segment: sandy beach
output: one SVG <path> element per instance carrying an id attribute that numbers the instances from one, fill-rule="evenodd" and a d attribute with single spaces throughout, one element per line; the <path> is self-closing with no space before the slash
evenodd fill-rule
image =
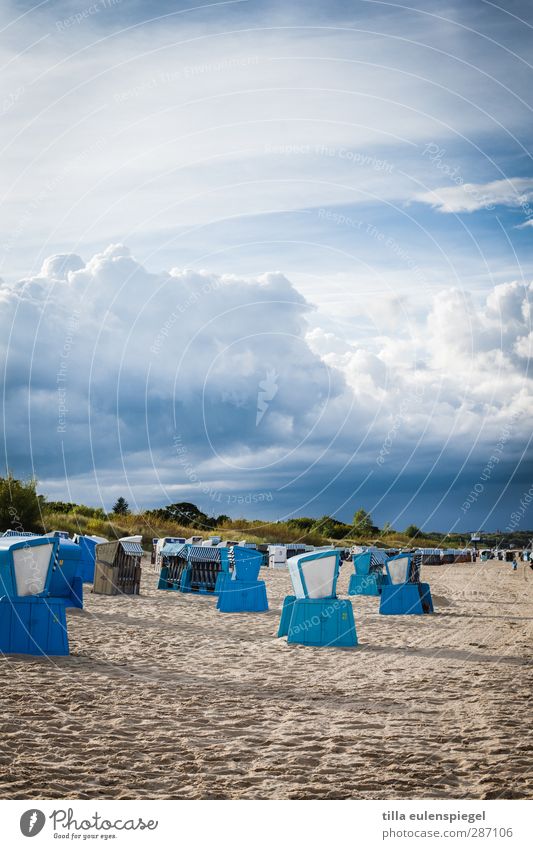
<path id="1" fill-rule="evenodd" d="M 68 610 L 71 656 L 64 658 L 2 657 L 0 793 L 1 798 L 188 798 L 312 799 L 317 798 L 529 798 L 533 797 L 532 704 L 533 570 L 495 562 L 423 568 L 423 578 L 431 584 L 436 613 L 432 616 L 380 617 L 377 598 L 352 598 L 360 647 L 346 650 L 296 647 L 276 638 L 281 602 L 291 587 L 286 570 L 264 570 L 271 610 L 265 614 L 220 614 L 215 599 L 156 590 L 157 575 L 145 559 L 141 597 L 97 597 L 86 587 L 84 611 Z M 338 594 L 345 595 L 351 564 L 343 565 Z"/>

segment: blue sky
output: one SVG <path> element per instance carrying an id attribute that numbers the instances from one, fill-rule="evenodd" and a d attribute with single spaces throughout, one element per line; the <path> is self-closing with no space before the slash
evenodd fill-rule
<path id="1" fill-rule="evenodd" d="M 454 2 L 242 3 L 79 2 L 4 3 L 1 10 L 2 202 L 0 206 L 0 321 L 3 370 L 3 465 L 22 475 L 36 474 L 48 496 L 108 506 L 121 494 L 139 509 L 186 499 L 210 512 L 273 518 L 330 513 L 346 520 L 363 504 L 379 522 L 451 530 L 505 528 L 531 483 L 531 309 L 533 194 L 531 150 L 532 16 L 529 3 Z"/>

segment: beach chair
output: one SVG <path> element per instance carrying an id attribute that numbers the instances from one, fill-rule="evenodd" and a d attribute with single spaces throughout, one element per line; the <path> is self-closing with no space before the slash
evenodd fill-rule
<path id="1" fill-rule="evenodd" d="M 268 566 L 274 568 L 284 568 L 287 564 L 287 550 L 285 546 L 281 545 L 270 545 L 268 548 Z"/>
<path id="2" fill-rule="evenodd" d="M 229 554 L 230 550 L 226 547 L 214 546 L 193 545 L 189 543 L 169 543 L 161 549 L 160 556 L 161 565 L 158 589 L 173 590 L 188 593 L 197 593 L 201 595 L 218 595 L 224 582 L 232 567 Z"/>
<path id="3" fill-rule="evenodd" d="M 21 531 L 16 530 L 8 529 L 0 536 L 5 537 L 36 537 L 41 535 L 33 532 Z"/>
<path id="4" fill-rule="evenodd" d="M 390 583 L 382 587 L 380 602 L 380 613 L 390 615 L 423 614 L 433 613 L 433 605 L 429 584 L 420 582 L 420 555 L 409 553 L 403 553 L 387 560 L 385 564 Z"/>
<path id="5" fill-rule="evenodd" d="M 156 570 L 161 567 L 161 553 L 164 547 L 170 544 L 180 544 L 182 545 L 186 543 L 186 539 L 182 537 L 164 537 L 152 540 L 153 547 L 152 554 L 154 567 L 155 566 Z M 155 554 L 154 551 L 154 545 L 155 547 Z"/>
<path id="6" fill-rule="evenodd" d="M 381 551 L 368 551 L 353 555 L 354 572 L 350 577 L 348 592 L 349 595 L 359 595 L 380 596 L 383 586 L 389 583 L 389 578 L 385 570 L 386 553 Z"/>
<path id="7" fill-rule="evenodd" d="M 96 555 L 96 545 L 108 542 L 106 538 L 88 535 L 75 535 L 74 540 L 79 546 L 82 554 L 82 579 L 83 583 L 94 583 L 94 578 Z"/>
<path id="8" fill-rule="evenodd" d="M 262 553 L 249 547 L 235 546 L 229 550 L 229 557 L 230 571 L 223 573 L 223 577 L 219 580 L 217 609 L 223 612 L 263 612 L 268 610 L 268 602 L 265 582 L 258 578 L 263 559 Z"/>
<path id="9" fill-rule="evenodd" d="M 104 543 L 96 544 L 96 561 L 93 588 L 92 592 L 96 594 L 115 595 L 138 595 L 140 591 L 142 549 L 139 538 L 126 538 Z"/>
<path id="10" fill-rule="evenodd" d="M 187 559 L 187 566 L 182 576 L 180 588 L 182 592 L 217 595 L 221 590 L 227 575 L 230 571 L 231 567 L 228 548 L 188 544 Z"/>
<path id="11" fill-rule="evenodd" d="M 180 591 L 181 589 L 181 581 L 188 564 L 188 553 L 189 545 L 181 543 L 168 543 L 159 551 L 160 571 L 158 589 Z"/>
<path id="12" fill-rule="evenodd" d="M 287 596 L 284 600 L 278 633 L 278 637 L 287 636 L 287 642 L 312 646 L 329 646 L 348 647 L 358 645 L 352 605 L 348 599 L 337 599 L 336 588 L 340 565 L 340 554 L 338 550 L 323 550 L 312 553 L 299 554 L 289 559 L 287 563 L 295 595 Z"/>
<path id="13" fill-rule="evenodd" d="M 56 556 L 53 566 L 49 587 L 49 592 L 52 597 L 63 599 L 64 606 L 69 607 L 83 608 L 83 576 L 84 564 L 82 548 L 72 540 L 64 538 L 58 538 L 58 544 Z"/>
<path id="14" fill-rule="evenodd" d="M 64 597 L 51 597 L 50 590 L 53 569 L 57 559 L 59 539 L 51 537 L 1 537 L 0 542 L 0 651 L 5 654 L 55 655 L 69 655 L 68 638 Z"/>

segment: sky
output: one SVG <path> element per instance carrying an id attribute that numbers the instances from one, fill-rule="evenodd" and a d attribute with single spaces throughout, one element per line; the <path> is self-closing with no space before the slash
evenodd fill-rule
<path id="1" fill-rule="evenodd" d="M 392 2 L 141 2 L 130 0 L 7 2 L 0 6 L 0 343 L 2 374 L 2 467 L 21 477 L 35 476 L 47 497 L 109 508 L 120 494 L 137 510 L 190 500 L 211 515 L 273 519 L 330 514 L 346 522 L 363 505 L 377 522 L 451 532 L 533 528 L 531 441 L 533 398 L 530 368 L 533 274 L 532 59 L 533 11 L 529 2 L 475 0 Z"/>

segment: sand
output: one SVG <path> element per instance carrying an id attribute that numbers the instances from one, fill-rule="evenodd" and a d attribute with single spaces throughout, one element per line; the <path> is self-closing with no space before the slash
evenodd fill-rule
<path id="1" fill-rule="evenodd" d="M 155 590 L 157 577 L 146 561 L 140 597 L 103 597 L 86 592 L 84 611 L 68 611 L 71 656 L 64 658 L 5 657 L 1 659 L 0 758 L 0 798 L 251 798 L 270 799 L 357 798 L 531 798 L 533 794 L 531 682 L 533 603 L 533 570 L 497 563 L 423 568 L 423 579 L 430 581 L 437 613 L 432 616 L 379 617 L 377 598 L 353 598 L 360 647 L 353 649 L 323 649 L 292 646 L 276 638 L 281 602 L 290 587 L 287 571 L 265 570 L 271 610 L 264 614 L 221 614 L 215 610 L 215 599 Z M 339 583 L 339 594 L 345 594 L 350 567 L 345 564 Z"/>

